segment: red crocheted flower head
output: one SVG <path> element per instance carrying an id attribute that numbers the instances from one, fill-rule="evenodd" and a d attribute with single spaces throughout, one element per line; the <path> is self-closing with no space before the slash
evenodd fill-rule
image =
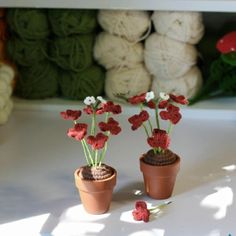
<path id="1" fill-rule="evenodd" d="M 67 133 L 68 136 L 74 138 L 79 141 L 80 141 L 84 138 L 87 133 L 87 126 L 88 128 L 87 124 L 81 123 L 79 123 L 75 125 L 74 128 L 70 128 Z"/>
<path id="2" fill-rule="evenodd" d="M 83 113 L 79 110 L 65 110 L 67 111 L 60 112 L 61 117 L 66 120 L 77 120 L 81 115 Z"/>
<path id="3" fill-rule="evenodd" d="M 128 102 L 134 105 L 141 103 L 144 103 L 146 100 L 146 93 L 142 93 L 142 94 L 134 96 L 128 99 Z"/>
<path id="4" fill-rule="evenodd" d="M 232 31 L 234 32 L 231 32 L 225 35 L 217 42 L 216 47 L 220 52 L 224 54 L 232 52 L 236 52 L 236 31 Z"/>
<path id="5" fill-rule="evenodd" d="M 179 107 L 177 107 L 171 104 L 168 104 L 167 106 L 167 110 L 165 111 L 161 111 L 160 113 L 160 117 L 164 120 L 171 120 L 169 121 L 173 124 L 177 124 L 180 120 L 182 116 L 181 115 L 179 111 L 180 110 Z"/>
<path id="6" fill-rule="evenodd" d="M 187 105 L 188 104 L 188 100 L 184 97 L 186 96 L 181 95 L 177 96 L 172 94 L 169 94 L 170 98 L 175 102 L 183 105 Z"/>
<path id="7" fill-rule="evenodd" d="M 101 131 L 105 132 L 108 131 L 112 134 L 115 135 L 119 134 L 121 131 L 121 129 L 118 122 L 111 117 L 109 118 L 107 123 L 105 122 L 101 122 L 98 124 Z"/>
<path id="8" fill-rule="evenodd" d="M 135 208 L 132 212 L 132 213 L 134 220 L 139 221 L 141 221 L 148 222 L 149 220 L 150 213 L 148 209 L 147 210 L 147 205 L 145 201 L 137 201 L 135 204 Z"/>
<path id="9" fill-rule="evenodd" d="M 168 148 L 170 143 L 170 138 L 166 131 L 164 130 L 158 129 L 154 129 L 152 135 L 152 137 L 148 137 L 147 140 L 148 143 L 151 147 L 156 148 L 160 148 L 164 150 Z"/>
<path id="10" fill-rule="evenodd" d="M 120 114 L 122 111 L 121 106 L 117 104 L 116 106 L 112 101 L 107 101 L 109 102 L 103 103 L 101 104 L 102 108 L 104 111 L 105 112 L 110 112 L 114 114 Z"/>
<path id="11" fill-rule="evenodd" d="M 101 148 L 103 148 L 105 144 L 108 139 L 108 136 L 107 136 L 102 133 L 99 133 L 95 136 L 91 136 L 93 135 L 88 136 L 87 139 L 88 144 L 90 144 L 92 146 L 93 150 L 103 149 Z"/>
<path id="12" fill-rule="evenodd" d="M 127 120 L 132 124 L 131 129 L 134 130 L 138 129 L 143 123 L 144 122 L 148 120 L 149 119 L 149 115 L 147 111 L 144 110 L 142 111 L 137 115 L 138 114 L 134 115 Z"/>

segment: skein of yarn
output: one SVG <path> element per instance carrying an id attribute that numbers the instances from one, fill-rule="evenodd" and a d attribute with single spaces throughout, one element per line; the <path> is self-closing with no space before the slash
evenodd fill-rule
<path id="1" fill-rule="evenodd" d="M 88 96 L 95 96 L 102 95 L 104 87 L 105 75 L 104 71 L 103 70 L 100 66 L 92 65 L 92 66 L 78 73 L 73 72 L 69 71 L 62 71 L 60 76 L 59 79 L 59 83 L 62 94 L 65 98 L 82 100 L 83 99 Z"/>
<path id="2" fill-rule="evenodd" d="M 24 39 L 35 40 L 44 39 L 48 37 L 50 32 L 49 27 L 49 25 L 47 17 L 46 10 L 40 9 L 35 9 L 15 8 L 11 8 L 13 9 L 8 9 L 7 14 L 7 21 L 10 28 L 13 32 L 17 33 L 20 37 Z"/>
<path id="3" fill-rule="evenodd" d="M 172 79 L 180 77 L 184 75 L 192 66 L 196 64 L 197 60 L 197 52 L 196 48 L 192 45 L 173 40 L 165 36 L 162 36 L 156 33 L 151 34 L 145 42 L 144 58 L 146 66 L 150 73 L 161 78 L 166 79 Z"/>
<path id="4" fill-rule="evenodd" d="M 19 78 L 17 79 L 15 91 L 16 95 L 27 99 L 40 99 L 57 96 L 58 90 L 58 76 L 59 76 L 57 67 L 56 66 L 47 61 L 42 61 L 44 62 L 37 63 L 30 67 L 19 67 Z"/>
<path id="5" fill-rule="evenodd" d="M 121 96 L 128 99 L 128 98 L 141 93 L 146 92 L 149 90 L 151 83 L 151 79 L 150 75 L 147 71 L 143 64 L 138 64 L 131 68 L 123 68 L 118 70 L 116 69 L 112 69 L 108 71 L 107 71 L 106 75 L 105 88 L 105 92 L 108 97 L 113 100 L 124 102 L 124 99 L 120 98 L 120 96 Z"/>
<path id="6" fill-rule="evenodd" d="M 55 38 L 53 42 L 51 42 L 51 45 L 49 50 L 51 59 L 60 67 L 66 70 L 71 70 L 77 72 L 81 71 L 88 67 L 92 65 L 93 60 L 92 55 L 93 55 L 94 35 L 92 34 L 89 34 L 85 35 L 78 35 L 69 37 L 61 38 Z"/>
<path id="7" fill-rule="evenodd" d="M 53 9 L 48 11 L 48 17 L 54 34 L 60 37 L 64 37 L 69 36 L 75 34 L 85 34 L 90 33 L 94 31 L 97 25 L 97 22 L 96 17 L 97 11 L 93 10 L 89 10 L 65 9 Z"/>
<path id="8" fill-rule="evenodd" d="M 102 32 L 97 36 L 94 47 L 94 57 L 98 62 L 100 64 L 106 68 L 106 69 L 117 68 L 124 68 L 122 67 L 132 68 L 135 64 L 140 63 L 143 61 L 143 46 L 141 43 L 131 44 L 130 42 L 123 38 L 116 36 L 113 35 L 106 32 Z"/>
<path id="9" fill-rule="evenodd" d="M 186 43 L 195 44 L 199 42 L 202 37 L 204 33 L 204 26 L 203 22 L 202 13 L 198 12 L 181 12 L 159 11 L 155 11 L 152 16 L 152 19 L 156 32 L 164 36 L 166 36 L 172 39 L 180 41 Z"/>
<path id="10" fill-rule="evenodd" d="M 100 10 L 98 13 L 98 21 L 102 28 L 109 33 L 115 35 L 122 37 L 126 39 L 131 42 L 138 42 L 143 35 L 149 28 L 151 26 L 151 22 L 148 11 L 120 10 Z"/>
<path id="11" fill-rule="evenodd" d="M 40 61 L 44 60 L 46 58 L 47 52 L 47 42 L 44 40 L 23 40 L 19 37 L 15 37 L 8 40 L 7 45 L 7 53 L 10 59 L 14 62 L 22 66 L 31 66 L 35 64 Z"/>
<path id="12" fill-rule="evenodd" d="M 173 93 L 179 95 L 183 95 L 189 99 L 190 98 L 194 97 L 201 88 L 202 86 L 203 81 L 202 77 L 201 72 L 197 66 L 193 66 L 185 75 L 180 78 L 172 80 L 159 80 L 158 76 L 153 78 L 152 87 L 152 91 L 154 91 L 155 95 L 158 96 L 160 92 Z"/>

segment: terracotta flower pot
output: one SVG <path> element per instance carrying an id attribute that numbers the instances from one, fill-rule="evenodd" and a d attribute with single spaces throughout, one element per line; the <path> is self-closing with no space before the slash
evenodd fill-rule
<path id="1" fill-rule="evenodd" d="M 152 198 L 157 199 L 165 199 L 169 198 L 172 194 L 174 187 L 176 179 L 176 177 L 180 167 L 180 157 L 176 155 L 176 161 L 172 164 L 165 165 L 163 166 L 159 166 L 148 164 L 143 161 L 145 154 L 140 158 L 140 170 L 142 171 L 144 180 L 145 190 L 146 194 Z"/>
<path id="2" fill-rule="evenodd" d="M 80 195 L 81 201 L 86 211 L 91 214 L 101 214 L 106 213 L 109 209 L 112 197 L 113 189 L 116 184 L 117 173 L 116 170 L 111 167 L 113 171 L 114 172 L 112 176 L 106 179 L 102 180 L 86 180 L 82 179 L 79 175 L 81 168 L 77 169 L 74 173 L 75 180 L 75 184 L 78 189 Z"/>

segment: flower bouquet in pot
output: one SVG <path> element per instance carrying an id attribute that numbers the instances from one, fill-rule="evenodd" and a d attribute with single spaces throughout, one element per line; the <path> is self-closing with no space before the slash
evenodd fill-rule
<path id="1" fill-rule="evenodd" d="M 100 214 L 108 212 L 112 196 L 113 189 L 116 183 L 116 178 L 117 174 L 115 169 L 103 163 L 107 148 L 108 142 L 111 135 L 116 135 L 120 133 L 121 129 L 118 122 L 111 115 L 116 115 L 121 113 L 121 106 L 115 104 L 111 101 L 105 101 L 100 95 L 96 100 L 93 96 L 85 98 L 84 102 L 86 106 L 83 110 L 67 110 L 60 113 L 63 119 L 73 121 L 74 127 L 67 130 L 67 135 L 72 138 L 81 143 L 87 164 L 77 169 L 74 174 L 76 187 L 78 188 L 80 195 L 81 201 L 86 211 L 93 214 Z M 91 125 L 78 121 L 83 114 L 87 115 L 91 121 Z"/>
<path id="2" fill-rule="evenodd" d="M 176 178 L 180 165 L 180 157 L 169 149 L 170 141 L 170 137 L 173 126 L 177 124 L 181 120 L 180 105 L 187 105 L 188 103 L 187 99 L 182 95 L 178 96 L 171 94 L 160 93 L 159 98 L 155 98 L 153 91 L 145 93 L 129 98 L 127 101 L 133 105 L 140 105 L 140 113 L 132 116 L 128 118 L 129 123 L 131 123 L 131 129 L 136 130 L 142 126 L 145 132 L 147 142 L 151 149 L 140 157 L 140 169 L 143 173 L 145 189 L 146 193 L 151 197 L 155 199 L 165 199 L 171 197 Z M 154 112 L 154 121 L 155 125 L 152 123 L 150 112 Z M 164 121 L 168 121 L 164 129 L 161 127 L 164 126 Z"/>

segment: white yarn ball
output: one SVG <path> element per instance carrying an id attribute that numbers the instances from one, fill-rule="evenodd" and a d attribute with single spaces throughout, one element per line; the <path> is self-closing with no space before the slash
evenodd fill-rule
<path id="1" fill-rule="evenodd" d="M 7 94 L 7 96 L 10 96 L 12 93 L 12 86 L 5 81 L 7 80 L 1 80 L 1 77 L 0 79 L 0 95 L 3 94 Z"/>
<path id="2" fill-rule="evenodd" d="M 126 68 L 120 69 L 121 70 L 114 69 L 107 71 L 106 75 L 105 86 L 105 90 L 106 94 L 110 99 L 123 102 L 125 101 L 119 97 L 118 95 L 122 95 L 123 97 L 128 98 L 141 93 L 146 92 L 149 90 L 151 83 L 151 79 L 150 75 L 147 71 L 143 64 L 139 64 L 135 66 L 136 67 L 130 69 Z"/>
<path id="3" fill-rule="evenodd" d="M 195 44 L 199 42 L 202 37 L 204 33 L 204 27 L 202 13 L 196 12 L 173 12 L 155 11 L 152 16 L 152 20 L 154 25 L 155 30 L 160 34 L 176 40 L 181 41 L 186 43 Z"/>
<path id="4" fill-rule="evenodd" d="M 180 41 L 173 40 L 165 36 L 162 36 L 156 33 L 151 34 L 145 42 L 144 58 L 146 66 L 150 73 L 155 76 L 159 76 L 166 79 L 173 79 L 184 75 L 192 66 L 196 64 L 197 60 L 197 52 L 196 48 L 192 45 L 180 42 Z"/>
<path id="5" fill-rule="evenodd" d="M 148 29 L 151 25 L 151 21 L 149 13 L 146 11 L 121 10 L 120 10 L 100 10 L 98 14 L 98 21 L 102 28 L 106 31 L 110 33 L 118 36 L 123 37 L 132 42 L 138 42 L 143 35 Z"/>
<path id="6" fill-rule="evenodd" d="M 5 124 L 7 122 L 13 108 L 13 103 L 11 99 L 12 98 L 9 98 L 6 103 L 4 107 L 1 109 L 0 110 L 0 125 Z"/>
<path id="7" fill-rule="evenodd" d="M 15 76 L 15 72 L 13 68 L 10 66 L 4 63 L 0 63 L 0 81 L 4 81 L 3 80 L 8 84 L 12 84 L 11 83 Z"/>
<path id="8" fill-rule="evenodd" d="M 9 94 L 8 95 L 5 91 L 4 93 L 1 93 L 0 96 L 0 110 L 4 108 L 6 104 L 10 97 Z"/>
<path id="9" fill-rule="evenodd" d="M 120 68 L 125 67 L 132 68 L 135 64 L 143 62 L 143 45 L 140 43 L 132 44 L 125 39 L 117 36 L 115 36 L 105 32 L 102 32 L 97 36 L 94 47 L 94 57 L 98 62 L 98 63 L 102 65 L 107 69 L 116 68 Z"/>
<path id="10" fill-rule="evenodd" d="M 197 92 L 201 89 L 203 81 L 202 77 L 201 72 L 197 66 L 194 66 L 183 76 L 181 78 L 170 80 L 159 80 L 158 77 L 155 77 L 152 82 L 152 91 L 154 91 L 155 95 L 158 96 L 160 92 L 171 93 L 178 95 L 183 95 L 188 98 L 191 98 L 195 96 Z"/>

